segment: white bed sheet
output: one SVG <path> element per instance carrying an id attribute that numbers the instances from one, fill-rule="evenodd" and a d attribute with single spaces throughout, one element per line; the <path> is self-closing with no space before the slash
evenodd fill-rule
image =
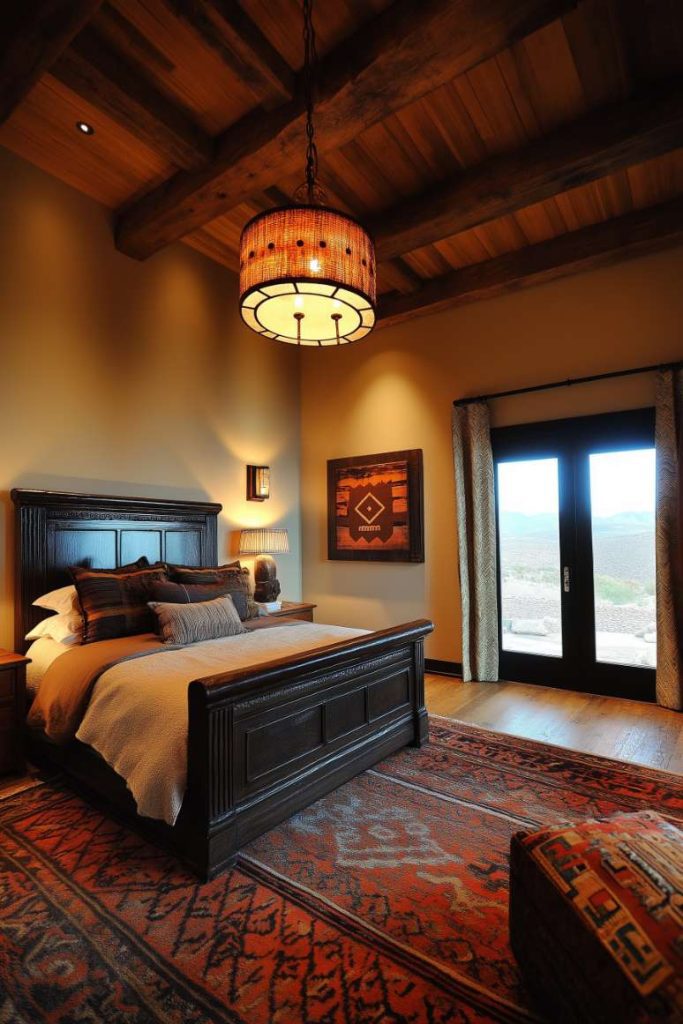
<path id="1" fill-rule="evenodd" d="M 56 658 L 72 649 L 71 645 L 66 645 L 47 637 L 42 637 L 32 642 L 25 655 L 32 660 L 27 666 L 26 680 L 28 693 L 33 698 L 42 679 L 50 666 Z"/>

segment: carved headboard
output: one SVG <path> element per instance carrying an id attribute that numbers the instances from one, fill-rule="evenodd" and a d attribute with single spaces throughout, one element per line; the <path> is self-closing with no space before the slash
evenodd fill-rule
<path id="1" fill-rule="evenodd" d="M 75 565 L 111 568 L 131 562 L 144 555 L 152 562 L 160 560 L 189 565 L 217 565 L 217 517 L 222 508 L 221 504 L 176 500 L 163 500 L 16 489 L 10 494 L 15 505 L 16 537 L 15 584 L 15 650 L 26 650 L 25 634 L 50 613 L 32 606 L 32 602 L 42 594 L 71 582 L 67 567 Z"/>

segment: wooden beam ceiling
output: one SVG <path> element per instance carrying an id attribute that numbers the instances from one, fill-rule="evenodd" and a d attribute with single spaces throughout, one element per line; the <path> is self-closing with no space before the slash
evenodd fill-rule
<path id="1" fill-rule="evenodd" d="M 683 197 L 673 201 L 580 229 L 484 262 L 465 267 L 429 281 L 416 291 L 407 295 L 390 295 L 380 300 L 378 310 L 379 326 L 387 326 L 452 307 L 494 297 L 503 293 L 548 282 L 561 277 L 611 264 L 683 242 Z"/>
<path id="2" fill-rule="evenodd" d="M 86 100 L 147 145 L 181 168 L 195 169 L 207 164 L 213 153 L 213 141 L 182 109 L 157 90 L 140 71 L 121 54 L 113 49 L 93 28 L 86 27 L 51 69 L 52 75 L 76 94 Z"/>
<path id="3" fill-rule="evenodd" d="M 320 152 L 338 149 L 366 128 L 463 73 L 575 6 L 574 0 L 472 0 L 399 0 L 333 51 L 320 65 L 316 112 Z M 225 132 L 218 144 L 215 158 L 206 168 L 192 173 L 182 172 L 126 209 L 119 217 L 116 235 L 118 249 L 141 260 L 206 223 L 253 194 L 272 185 L 289 174 L 302 155 L 304 111 L 299 82 L 294 100 L 266 114 L 262 109 L 250 113 Z"/>
<path id="4" fill-rule="evenodd" d="M 56 60 L 101 5 L 101 0 L 11 0 L 3 5 L 2 22 L 2 44 L 0 48 L 0 123 L 4 122 L 45 72 L 49 70 Z"/>
<path id="5" fill-rule="evenodd" d="M 236 0 L 195 0 L 189 5 L 186 0 L 169 0 L 175 14 L 182 19 L 214 49 L 226 65 L 231 68 L 258 100 L 263 100 L 266 107 L 290 100 L 294 93 L 294 74 L 284 59 Z"/>
<path id="6" fill-rule="evenodd" d="M 391 259 L 554 196 L 674 149 L 683 144 L 683 82 L 668 82 L 646 94 L 598 111 L 535 142 L 520 151 L 493 158 L 383 213 L 366 225 L 374 235 L 378 260 Z"/>

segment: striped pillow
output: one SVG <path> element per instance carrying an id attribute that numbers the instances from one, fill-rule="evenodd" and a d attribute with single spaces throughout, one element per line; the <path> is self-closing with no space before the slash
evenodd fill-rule
<path id="1" fill-rule="evenodd" d="M 234 572 L 242 569 L 239 560 L 219 566 L 208 567 L 196 566 L 186 566 L 167 563 L 167 570 L 170 580 L 186 584 L 197 584 L 209 582 L 215 582 L 227 572 Z"/>
<path id="2" fill-rule="evenodd" d="M 184 645 L 206 640 L 239 635 L 248 632 L 242 624 L 231 597 L 228 595 L 208 601 L 191 604 L 173 604 L 155 601 L 149 602 L 149 606 L 157 617 L 158 631 L 164 643 Z"/>
<path id="3" fill-rule="evenodd" d="M 147 603 L 149 599 L 150 589 L 153 585 L 166 579 L 165 565 L 158 564 L 127 570 L 88 569 L 72 566 L 70 570 L 77 591 L 84 622 L 83 629 L 83 644 L 154 631 L 154 620 Z"/>
<path id="4" fill-rule="evenodd" d="M 240 562 L 236 562 L 216 567 L 185 567 L 174 565 L 167 565 L 170 577 L 173 581 L 185 584 L 193 584 L 222 582 L 233 597 L 240 616 L 242 620 L 258 617 L 259 610 L 252 594 L 249 570 L 240 566 Z"/>
<path id="5" fill-rule="evenodd" d="M 177 604 L 190 604 L 208 601 L 229 594 L 232 598 L 241 620 L 247 619 L 247 601 L 245 595 L 237 590 L 233 590 L 230 585 L 223 581 L 207 582 L 196 584 L 187 584 L 169 581 L 157 583 L 150 589 L 149 600 Z"/>

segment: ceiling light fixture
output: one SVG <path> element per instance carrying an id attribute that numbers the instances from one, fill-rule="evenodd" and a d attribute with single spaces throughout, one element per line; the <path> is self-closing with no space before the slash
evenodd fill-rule
<path id="1" fill-rule="evenodd" d="M 326 195 L 317 182 L 318 160 L 313 121 L 314 98 L 315 36 L 312 20 L 312 0 L 304 0 L 304 74 L 307 140 L 305 182 L 295 193 L 292 204 L 258 214 L 244 226 L 240 243 L 240 309 L 243 320 L 250 328 L 266 337 L 291 344 L 318 347 L 342 345 L 365 337 L 374 327 L 376 290 L 374 245 L 367 232 L 354 218 L 326 205 Z"/>
<path id="2" fill-rule="evenodd" d="M 89 123 L 82 121 L 77 121 L 76 126 L 77 130 L 83 134 L 88 135 L 95 135 L 95 130 Z"/>

